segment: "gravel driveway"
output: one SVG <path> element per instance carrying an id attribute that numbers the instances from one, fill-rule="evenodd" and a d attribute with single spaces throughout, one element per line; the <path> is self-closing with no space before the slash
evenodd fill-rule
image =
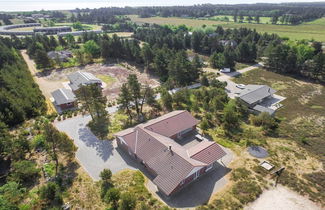
<path id="1" fill-rule="evenodd" d="M 263 66 L 263 63 L 259 63 L 254 65 L 253 65 L 237 71 L 228 73 L 221 73 L 221 76 L 217 77 L 218 80 L 223 82 L 225 81 L 227 82 L 226 91 L 229 97 L 234 99 L 238 94 L 238 93 L 242 90 L 236 87 L 237 84 L 232 81 L 233 78 L 244 73 L 255 69 Z"/>
<path id="2" fill-rule="evenodd" d="M 69 137 L 73 139 L 75 144 L 78 148 L 76 153 L 76 157 L 82 166 L 94 180 L 99 180 L 99 175 L 102 170 L 106 168 L 110 169 L 114 173 L 124 169 L 135 169 L 136 163 L 130 158 L 118 149 L 115 141 L 100 140 L 92 134 L 92 132 L 86 127 L 87 123 L 92 119 L 88 114 L 87 116 L 79 116 L 69 119 L 55 123 L 56 128 L 61 131 L 66 133 Z"/>

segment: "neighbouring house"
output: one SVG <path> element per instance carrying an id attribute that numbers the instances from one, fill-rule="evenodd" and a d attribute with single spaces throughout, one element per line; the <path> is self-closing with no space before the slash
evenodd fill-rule
<path id="1" fill-rule="evenodd" d="M 275 103 L 275 102 L 279 102 L 275 96 L 274 93 L 277 91 L 266 85 L 246 85 L 243 90 L 239 93 L 238 98 L 252 111 L 257 114 L 262 112 L 266 112 L 272 115 L 274 114 L 276 109 L 272 108 Z"/>
<path id="2" fill-rule="evenodd" d="M 180 110 L 172 112 L 132 128 L 127 129 L 115 134 L 118 146 L 128 153 L 131 156 L 145 166 L 149 173 L 154 177 L 152 181 L 157 187 L 159 191 L 168 196 L 173 194 L 181 189 L 207 172 L 215 168 L 217 161 L 226 155 L 226 152 L 217 144 L 197 134 L 196 127 L 199 122 L 187 111 Z M 184 141 L 189 142 L 183 145 Z"/>
<path id="3" fill-rule="evenodd" d="M 68 76 L 69 82 L 70 80 L 69 86 L 71 87 L 72 91 L 76 91 L 77 90 L 83 85 L 93 84 L 97 84 L 100 87 L 102 85 L 102 81 L 94 76 L 93 74 L 86 72 L 77 71 L 69 75 Z"/>
<path id="4" fill-rule="evenodd" d="M 38 27 L 33 29 L 34 33 L 40 33 L 48 35 L 51 35 L 56 34 L 62 32 L 71 32 L 72 30 L 70 26 L 58 26 L 54 27 Z"/>
<path id="5" fill-rule="evenodd" d="M 73 108 L 77 107 L 76 97 L 74 93 L 71 90 L 63 88 L 61 88 L 51 93 L 54 99 L 54 104 L 59 107 L 62 111 Z"/>
<path id="6" fill-rule="evenodd" d="M 238 44 L 235 40 L 221 40 L 218 42 L 224 46 L 236 47 Z"/>
<path id="7" fill-rule="evenodd" d="M 62 62 L 67 62 L 69 58 L 72 58 L 73 56 L 73 54 L 69 51 L 63 50 L 65 51 L 51 51 L 47 53 L 48 57 L 53 60 L 57 60 L 58 59 Z"/>
<path id="8" fill-rule="evenodd" d="M 99 34 L 104 32 L 101 30 L 85 30 L 83 31 L 79 31 L 63 32 L 59 33 L 56 35 L 63 37 L 67 35 L 78 36 L 80 36 L 86 33 L 94 33 Z"/>

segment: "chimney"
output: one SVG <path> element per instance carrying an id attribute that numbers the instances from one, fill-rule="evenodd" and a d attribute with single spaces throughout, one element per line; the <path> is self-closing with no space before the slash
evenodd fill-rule
<path id="1" fill-rule="evenodd" d="M 169 152 L 170 151 L 172 151 L 172 146 L 170 144 L 168 147 Z"/>

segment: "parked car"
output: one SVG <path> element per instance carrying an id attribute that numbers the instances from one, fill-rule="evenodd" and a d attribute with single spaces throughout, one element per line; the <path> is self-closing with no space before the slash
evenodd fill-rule
<path id="1" fill-rule="evenodd" d="M 230 73 L 231 71 L 231 69 L 229 68 L 224 68 L 220 70 L 220 72 L 225 73 Z"/>
<path id="2" fill-rule="evenodd" d="M 244 89 L 245 87 L 245 85 L 243 84 L 237 84 L 236 87 L 240 89 Z"/>
<path id="3" fill-rule="evenodd" d="M 196 134 L 195 136 L 196 140 L 198 140 L 200 142 L 204 140 L 204 137 L 200 134 Z"/>

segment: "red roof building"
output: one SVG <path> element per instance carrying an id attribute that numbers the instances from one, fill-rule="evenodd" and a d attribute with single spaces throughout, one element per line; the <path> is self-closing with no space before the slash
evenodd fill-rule
<path id="1" fill-rule="evenodd" d="M 178 142 L 184 138 L 192 134 L 196 130 L 196 126 L 199 122 L 188 111 L 175 111 L 165 115 L 136 126 L 136 127 L 127 129 L 115 134 L 118 145 L 127 152 L 134 158 L 146 166 L 148 170 L 154 177 L 153 182 L 161 192 L 168 196 L 176 192 L 208 171 L 213 168 L 214 164 L 226 154 L 220 146 L 214 142 L 206 140 L 200 142 L 189 148 L 182 146 Z"/>

